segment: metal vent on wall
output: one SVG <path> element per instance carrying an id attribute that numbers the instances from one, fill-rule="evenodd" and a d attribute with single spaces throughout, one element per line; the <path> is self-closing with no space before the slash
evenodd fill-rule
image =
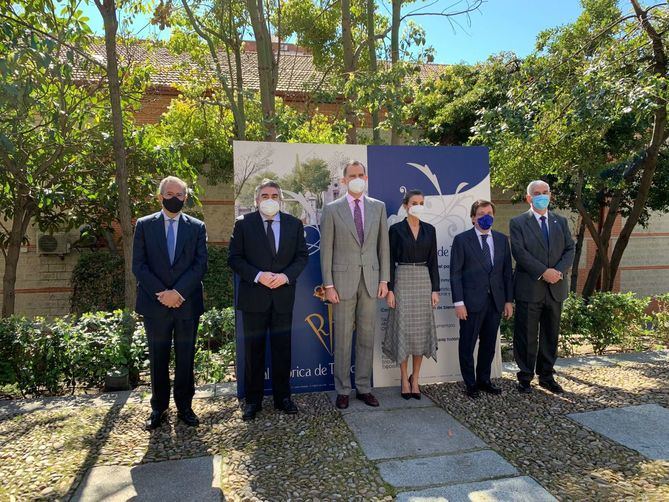
<path id="1" fill-rule="evenodd" d="M 66 233 L 55 233 L 53 234 L 38 234 L 37 239 L 37 249 L 39 254 L 54 254 L 61 255 L 69 253 L 69 247 Z"/>

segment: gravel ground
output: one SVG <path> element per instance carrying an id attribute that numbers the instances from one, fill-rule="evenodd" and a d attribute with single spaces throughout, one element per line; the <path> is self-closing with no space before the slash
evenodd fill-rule
<path id="1" fill-rule="evenodd" d="M 200 399 L 194 401 L 194 409 L 203 423 L 196 430 L 177 423 L 173 412 L 170 423 L 151 433 L 143 431 L 143 424 L 150 411 L 148 404 L 132 404 L 109 406 L 66 408 L 18 415 L 0 421 L 0 500 L 57 499 L 69 498 L 91 465 L 135 465 L 139 463 L 222 454 L 222 488 L 227 500 L 392 500 L 393 490 L 382 481 L 373 463 L 366 459 L 348 427 L 323 394 L 307 394 L 295 397 L 302 413 L 290 417 L 274 411 L 271 401 L 266 401 L 264 409 L 253 423 L 244 423 L 235 398 Z"/>
<path id="2" fill-rule="evenodd" d="M 615 407 L 655 403 L 669 408 L 669 361 L 657 363 L 622 363 L 615 367 L 585 368 L 572 368 L 558 372 L 558 380 L 567 392 L 561 396 L 555 396 L 536 386 L 530 396 L 520 395 L 515 390 L 515 382 L 510 374 L 499 381 L 505 393 L 501 396 L 485 396 L 475 401 L 465 398 L 461 384 L 425 385 L 423 391 L 519 469 L 523 474 L 532 476 L 560 500 L 570 501 L 599 500 L 669 500 L 669 461 L 652 461 L 638 453 L 593 432 L 568 418 L 566 414 Z M 657 434 L 668 434 L 666 430 Z"/>

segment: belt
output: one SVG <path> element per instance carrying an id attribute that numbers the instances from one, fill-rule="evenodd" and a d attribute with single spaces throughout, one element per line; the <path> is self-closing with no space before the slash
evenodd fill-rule
<path id="1" fill-rule="evenodd" d="M 408 262 L 410 263 L 402 262 L 398 262 L 397 265 L 417 266 L 427 266 L 427 262 Z"/>

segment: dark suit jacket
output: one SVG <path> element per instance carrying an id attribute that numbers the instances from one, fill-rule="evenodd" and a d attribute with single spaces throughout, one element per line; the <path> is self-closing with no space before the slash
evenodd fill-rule
<path id="1" fill-rule="evenodd" d="M 510 220 L 510 235 L 512 254 L 516 261 L 514 281 L 515 300 L 534 302 L 543 301 L 548 290 L 554 300 L 560 302 L 565 300 L 569 292 L 567 274 L 574 260 L 574 242 L 566 218 L 549 211 L 548 216 L 549 242 L 548 249 L 539 225 L 534 216 L 533 212 L 530 210 Z M 552 285 L 540 278 L 547 268 L 553 268 L 563 273 L 564 278 Z"/>
<path id="2" fill-rule="evenodd" d="M 272 306 L 278 312 L 284 313 L 292 312 L 294 303 L 296 280 L 307 264 L 308 257 L 302 221 L 284 212 L 280 212 L 280 229 L 278 250 L 276 256 L 272 257 L 270 245 L 260 212 L 256 211 L 245 215 L 236 221 L 229 247 L 229 267 L 240 276 L 236 305 L 239 310 L 250 312 L 265 312 Z M 259 271 L 267 271 L 285 274 L 290 282 L 274 290 L 254 281 Z"/>
<path id="3" fill-rule="evenodd" d="M 489 273 L 486 267 L 485 260 L 478 236 L 473 228 L 455 236 L 451 250 L 450 269 L 450 277 L 452 297 L 453 302 L 464 301 L 466 309 L 470 312 L 477 312 L 485 308 L 489 292 L 491 293 L 498 311 L 502 311 L 505 303 L 513 301 L 512 270 L 511 253 L 507 236 L 497 231 L 492 231 L 494 249 L 493 266 Z"/>
<path id="4" fill-rule="evenodd" d="M 200 316 L 204 310 L 202 280 L 207 270 L 206 228 L 202 221 L 182 213 L 179 221 L 174 263 L 170 264 L 168 252 L 164 217 L 162 211 L 141 218 L 136 222 L 133 249 L 133 262 L 132 269 L 137 281 L 137 292 L 136 311 L 146 317 L 159 317 L 172 313 L 177 319 L 188 319 Z M 171 309 L 162 305 L 156 298 L 156 293 L 174 288 L 186 299 L 179 308 Z"/>

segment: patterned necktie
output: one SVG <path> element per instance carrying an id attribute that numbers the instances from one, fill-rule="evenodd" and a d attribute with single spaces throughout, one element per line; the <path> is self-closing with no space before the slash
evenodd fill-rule
<path id="1" fill-rule="evenodd" d="M 545 216 L 541 216 L 540 218 L 541 222 L 541 228 L 547 247 L 549 244 L 549 238 L 548 227 L 546 222 L 546 218 Z"/>
<path id="2" fill-rule="evenodd" d="M 174 226 L 175 220 L 170 218 L 167 233 L 167 245 L 170 262 L 172 264 L 174 263 L 176 242 L 176 239 Z"/>
<path id="3" fill-rule="evenodd" d="M 486 268 L 488 271 L 492 269 L 492 264 L 491 251 L 489 246 L 487 242 L 488 234 L 481 234 L 482 244 L 482 250 L 484 258 L 486 264 Z"/>
<path id="4" fill-rule="evenodd" d="M 267 236 L 272 254 L 272 258 L 276 256 L 276 248 L 275 235 L 273 231 L 272 226 L 273 220 L 268 220 L 266 221 L 267 225 Z"/>
<path id="5" fill-rule="evenodd" d="M 364 239 L 364 230 L 362 218 L 362 213 L 360 207 L 360 199 L 355 199 L 354 217 L 354 221 L 357 233 L 359 238 L 360 244 L 362 246 Z"/>

